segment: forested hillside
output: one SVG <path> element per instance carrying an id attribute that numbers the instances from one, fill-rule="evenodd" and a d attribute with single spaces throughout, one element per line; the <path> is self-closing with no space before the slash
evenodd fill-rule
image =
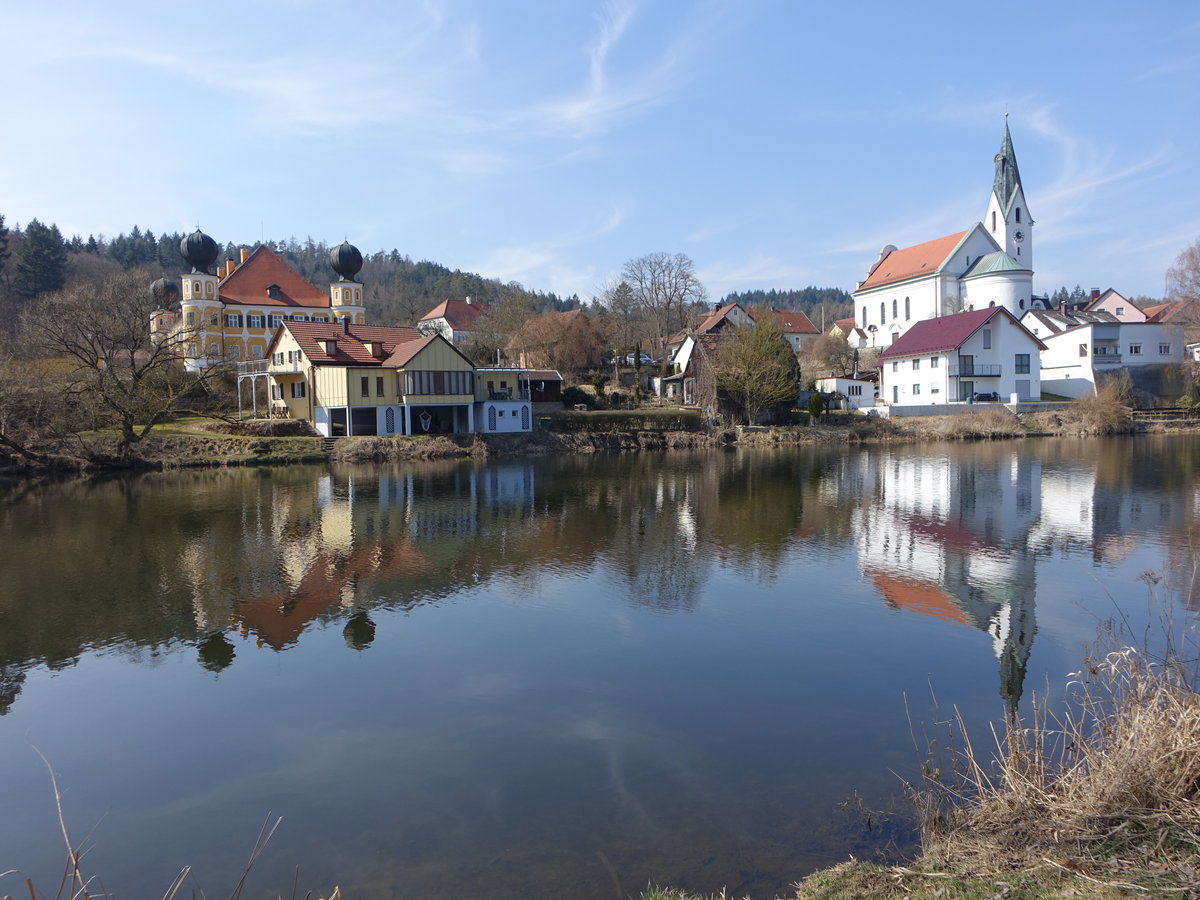
<path id="1" fill-rule="evenodd" d="M 837 288 L 822 288 L 810 286 L 797 290 L 757 290 L 741 292 L 732 292 L 724 297 L 720 304 L 737 303 L 744 308 L 766 308 L 803 311 L 820 330 L 827 331 L 838 318 L 853 316 L 852 298 L 847 291 Z M 822 322 L 822 310 L 825 316 Z"/>
<path id="2" fill-rule="evenodd" d="M 109 274 L 136 269 L 146 273 L 147 283 L 161 275 L 176 276 L 188 269 L 178 249 L 183 233 L 154 234 L 137 226 L 114 237 L 98 235 L 64 237 L 57 226 L 33 219 L 22 228 L 5 226 L 4 216 L 0 214 L 0 323 L 0 332 L 13 331 L 27 302 L 39 294 L 59 290 L 71 282 L 95 280 Z M 376 324 L 411 325 L 444 299 L 470 297 L 493 308 L 503 305 L 522 310 L 522 314 L 564 311 L 588 305 L 588 300 L 529 289 L 516 282 L 503 282 L 427 260 L 416 261 L 396 249 L 369 251 L 363 248 L 364 264 L 359 276 L 365 287 L 365 302 Z M 746 291 L 728 294 L 720 304 L 736 302 L 744 306 L 802 310 L 826 330 L 835 318 L 851 314 L 850 296 L 838 288 L 807 287 L 799 290 Z M 320 286 L 336 278 L 328 263 L 330 247 L 324 241 L 290 239 L 265 241 L 265 246 L 281 254 L 300 273 Z M 241 248 L 253 249 L 259 241 L 228 242 L 220 259 L 238 259 Z M 603 301 L 590 297 L 592 309 L 598 310 Z"/>

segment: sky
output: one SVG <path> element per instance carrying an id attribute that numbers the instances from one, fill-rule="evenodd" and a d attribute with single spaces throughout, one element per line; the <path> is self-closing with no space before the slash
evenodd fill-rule
<path id="1" fill-rule="evenodd" d="M 184 2 L 0 2 L 0 54 L 7 75 L 0 159 L 0 212 L 10 227 L 37 218 L 71 235 L 203 230 L 219 241 L 250 245 L 262 239 L 350 240 L 366 254 L 387 250 L 586 301 L 616 279 L 625 261 L 656 251 L 687 253 L 714 301 L 733 291 L 814 286 L 854 289 L 884 244 L 904 246 L 966 229 L 984 217 L 1007 112 L 1033 228 L 1034 291 L 1077 285 L 1161 298 L 1165 269 L 1200 232 L 1200 5 L 1190 2 L 888 3 L 787 0 L 446 0 L 320 3 L 298 0 Z"/>

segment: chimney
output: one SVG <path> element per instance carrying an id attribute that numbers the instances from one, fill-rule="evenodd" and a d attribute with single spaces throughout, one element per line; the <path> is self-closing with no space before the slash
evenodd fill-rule
<path id="1" fill-rule="evenodd" d="M 1099 299 L 1101 293 L 1100 289 L 1096 288 L 1092 288 L 1090 292 L 1090 302 L 1094 302 Z"/>
<path id="2" fill-rule="evenodd" d="M 248 252 L 247 248 L 242 247 L 244 248 L 240 248 L 240 263 L 245 263 L 248 256 Z"/>
<path id="3" fill-rule="evenodd" d="M 342 330 L 343 334 L 349 334 L 349 327 L 350 321 L 349 317 L 342 317 L 340 321 L 341 321 Z"/>
<path id="4" fill-rule="evenodd" d="M 225 266 L 218 266 L 216 270 L 216 275 L 219 281 L 224 279 L 225 275 Z"/>
<path id="5" fill-rule="evenodd" d="M 465 296 L 465 301 L 467 305 L 471 305 L 472 303 L 472 298 L 469 296 Z"/>
<path id="6" fill-rule="evenodd" d="M 227 275 L 231 274 L 234 270 L 235 266 L 235 262 L 233 258 L 227 258 L 225 270 Z"/>

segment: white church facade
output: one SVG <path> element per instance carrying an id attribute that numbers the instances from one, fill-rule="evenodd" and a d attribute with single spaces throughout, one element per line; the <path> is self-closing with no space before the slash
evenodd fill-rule
<path id="1" fill-rule="evenodd" d="M 868 335 L 870 347 L 887 348 L 918 321 L 989 307 L 1003 307 L 1018 320 L 1027 310 L 1044 305 L 1036 302 L 1032 292 L 1033 264 L 1032 258 L 1033 224 L 1026 201 L 1007 122 L 1000 151 L 996 156 L 993 188 L 984 220 L 963 231 L 904 248 L 886 245 L 854 292 L 855 325 Z"/>

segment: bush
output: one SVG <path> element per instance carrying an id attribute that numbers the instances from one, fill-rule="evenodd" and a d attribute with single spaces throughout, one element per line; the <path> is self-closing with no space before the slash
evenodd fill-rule
<path id="1" fill-rule="evenodd" d="M 609 380 L 608 376 L 602 373 L 596 373 L 592 379 L 592 385 L 598 398 L 602 400 L 605 398 L 605 386 Z"/>
<path id="2" fill-rule="evenodd" d="M 596 397 L 577 386 L 572 386 L 565 388 L 562 392 L 562 402 L 567 409 L 572 409 L 579 404 L 584 404 L 590 409 L 594 409 L 596 404 Z"/>
<path id="3" fill-rule="evenodd" d="M 809 398 L 807 406 L 809 414 L 813 419 L 817 418 L 823 413 L 825 408 L 823 399 L 820 393 L 813 393 Z"/>
<path id="4" fill-rule="evenodd" d="M 1115 393 L 1103 390 L 1096 395 L 1079 398 L 1071 402 L 1061 414 L 1064 430 L 1096 435 L 1105 435 L 1125 432 L 1129 430 L 1131 422 L 1130 410 L 1123 404 Z"/>
<path id="5" fill-rule="evenodd" d="M 989 407 L 976 411 L 945 416 L 938 421 L 936 431 L 940 437 L 954 439 L 989 438 L 1022 436 L 1025 432 L 1017 416 L 1005 407 Z"/>

